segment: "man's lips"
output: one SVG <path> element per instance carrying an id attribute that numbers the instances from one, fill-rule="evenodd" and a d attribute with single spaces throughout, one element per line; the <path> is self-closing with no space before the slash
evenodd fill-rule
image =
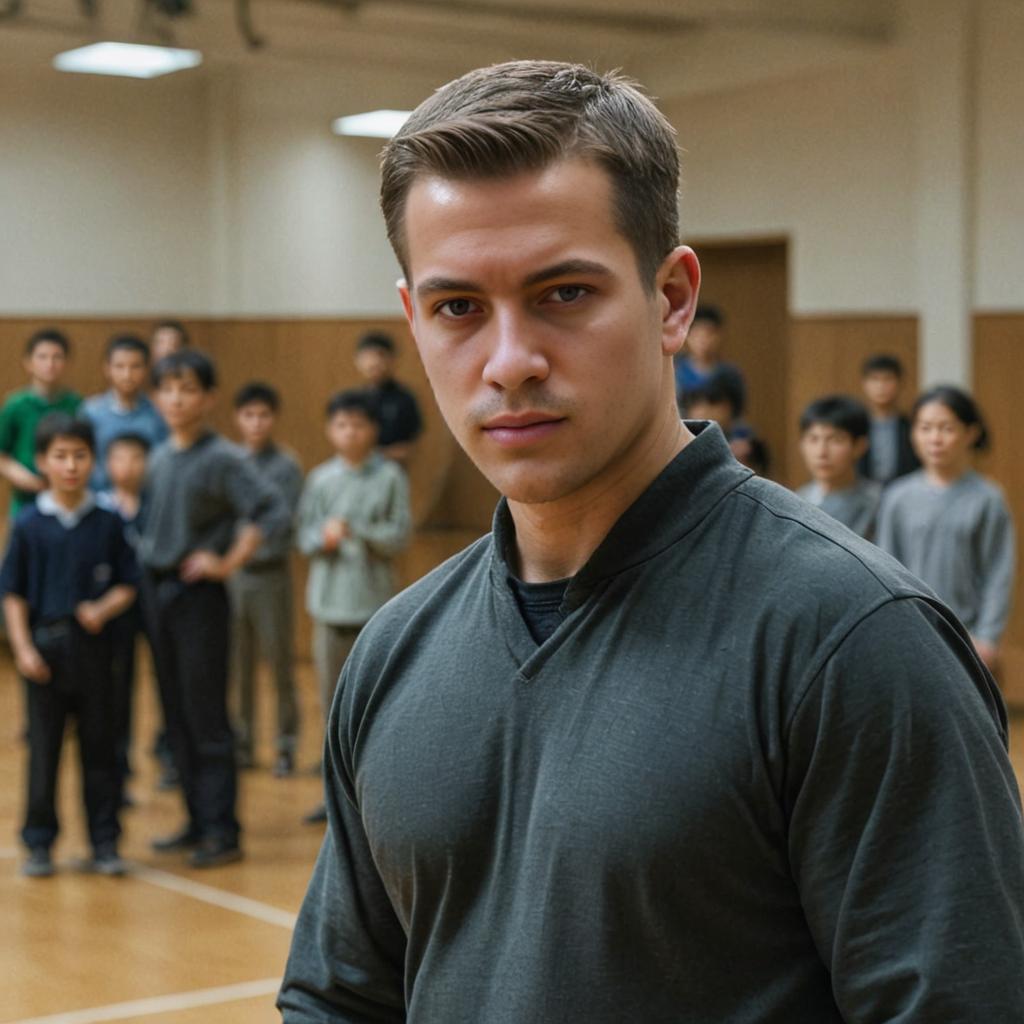
<path id="1" fill-rule="evenodd" d="M 540 441 L 548 437 L 565 422 L 565 418 L 545 413 L 504 414 L 490 419 L 481 428 L 488 438 L 502 447 L 523 447 Z"/>

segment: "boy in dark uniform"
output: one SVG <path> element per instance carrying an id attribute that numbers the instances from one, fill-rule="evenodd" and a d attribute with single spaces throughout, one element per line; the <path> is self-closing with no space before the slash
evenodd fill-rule
<path id="1" fill-rule="evenodd" d="M 363 335 L 357 345 L 355 361 L 357 370 L 366 382 L 366 392 L 373 402 L 379 427 L 378 447 L 381 453 L 403 465 L 407 465 L 416 441 L 422 430 L 422 419 L 417 401 L 413 393 L 394 378 L 396 351 L 395 343 L 391 336 L 381 332 L 373 332 Z"/>
<path id="2" fill-rule="evenodd" d="M 94 870 L 109 875 L 123 874 L 125 867 L 117 853 L 119 780 L 116 762 L 111 675 L 113 651 L 110 623 L 136 600 L 137 569 L 120 520 L 113 512 L 97 507 L 87 487 L 94 460 L 94 439 L 90 425 L 65 413 L 52 413 L 41 421 L 37 431 L 36 464 L 50 486 L 17 517 L 0 577 L 4 613 L 16 665 L 25 685 L 29 738 L 28 798 L 22 839 L 30 854 L 22 872 L 39 878 L 54 873 L 50 850 L 59 830 L 54 801 L 66 719 L 75 715 Z"/>

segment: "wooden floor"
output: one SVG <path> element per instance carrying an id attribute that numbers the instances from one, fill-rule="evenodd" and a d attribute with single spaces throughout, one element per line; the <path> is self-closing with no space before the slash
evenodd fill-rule
<path id="1" fill-rule="evenodd" d="M 150 1024 L 251 1024 L 280 1021 L 272 1005 L 289 947 L 290 933 L 323 832 L 300 823 L 301 815 L 319 800 L 320 780 L 312 770 L 319 756 L 321 721 L 311 668 L 304 666 L 299 671 L 305 726 L 299 761 L 303 773 L 279 781 L 270 775 L 269 702 L 263 708 L 262 766 L 242 776 L 241 814 L 247 858 L 241 863 L 203 872 L 186 869 L 178 856 L 151 854 L 147 841 L 182 824 L 179 794 L 156 792 L 154 764 L 146 752 L 155 720 L 152 687 L 146 679 L 140 687 L 135 776 L 130 787 L 137 805 L 124 815 L 123 853 L 135 865 L 131 876 L 120 879 L 99 878 L 76 871 L 75 860 L 88 854 L 73 756 L 65 756 L 61 793 L 62 835 L 55 850 L 59 871 L 52 879 L 22 879 L 17 836 L 24 784 L 20 686 L 5 655 L 0 654 L 0 976 L 3 980 L 0 1024 L 89 1024 L 113 1020 Z M 1012 752 L 1018 780 L 1024 779 L 1024 717 L 1017 716 L 1011 727 Z"/>

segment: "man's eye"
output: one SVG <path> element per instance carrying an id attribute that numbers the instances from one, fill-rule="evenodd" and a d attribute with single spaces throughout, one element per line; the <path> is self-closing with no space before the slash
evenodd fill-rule
<path id="1" fill-rule="evenodd" d="M 448 300 L 438 307 L 439 312 L 451 317 L 458 318 L 463 317 L 474 311 L 474 305 L 470 300 L 462 298 Z"/>
<path id="2" fill-rule="evenodd" d="M 553 299 L 557 304 L 569 304 L 575 302 L 587 293 L 587 289 L 579 285 L 568 284 L 559 286 L 550 293 L 549 298 Z"/>

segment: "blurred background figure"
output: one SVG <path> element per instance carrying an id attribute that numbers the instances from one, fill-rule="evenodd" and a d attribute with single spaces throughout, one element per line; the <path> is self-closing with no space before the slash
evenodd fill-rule
<path id="1" fill-rule="evenodd" d="M 923 468 L 894 483 L 885 491 L 880 508 L 877 543 L 925 582 L 954 611 L 971 634 L 979 654 L 990 668 L 997 666 L 1000 642 L 1009 616 L 1015 559 L 1015 531 L 1001 488 L 972 469 L 972 453 L 986 450 L 991 442 L 979 408 L 970 395 L 954 386 L 935 386 L 916 400 L 911 419 L 913 444 Z"/>
<path id="2" fill-rule="evenodd" d="M 899 410 L 904 372 L 902 364 L 894 355 L 878 354 L 867 358 L 862 369 L 862 387 L 870 418 L 868 445 L 861 458 L 859 469 L 862 475 L 884 485 L 919 468 L 920 463 L 910 439 L 910 420 Z"/>
<path id="3" fill-rule="evenodd" d="M 803 498 L 866 539 L 874 537 L 881 487 L 877 482 L 862 477 L 858 472 L 858 462 L 866 450 L 869 425 L 868 413 L 862 403 L 845 395 L 833 395 L 812 402 L 804 411 L 800 419 L 800 449 L 808 472 L 813 479 L 796 492 Z"/>
<path id="4" fill-rule="evenodd" d="M 382 454 L 404 466 L 412 456 L 415 442 L 422 430 L 422 418 L 416 398 L 411 391 L 395 379 L 394 372 L 397 350 L 392 336 L 382 332 L 371 332 L 362 336 L 357 345 L 355 360 L 356 369 L 366 382 L 366 392 L 375 406 L 379 428 L 378 447 Z"/>
<path id="5" fill-rule="evenodd" d="M 150 343 L 152 361 L 154 365 L 166 357 L 190 345 L 190 335 L 184 324 L 175 319 L 168 319 L 155 323 L 151 330 Z"/>
<path id="6" fill-rule="evenodd" d="M 746 401 L 746 385 L 742 372 L 737 366 L 722 361 L 720 357 L 724 316 L 718 307 L 710 305 L 700 305 L 697 310 L 682 352 L 675 360 L 676 389 L 680 402 L 687 403 L 689 393 L 706 384 L 714 374 L 719 380 L 727 380 L 734 400 L 736 420 L 740 419 L 745 413 Z"/>

